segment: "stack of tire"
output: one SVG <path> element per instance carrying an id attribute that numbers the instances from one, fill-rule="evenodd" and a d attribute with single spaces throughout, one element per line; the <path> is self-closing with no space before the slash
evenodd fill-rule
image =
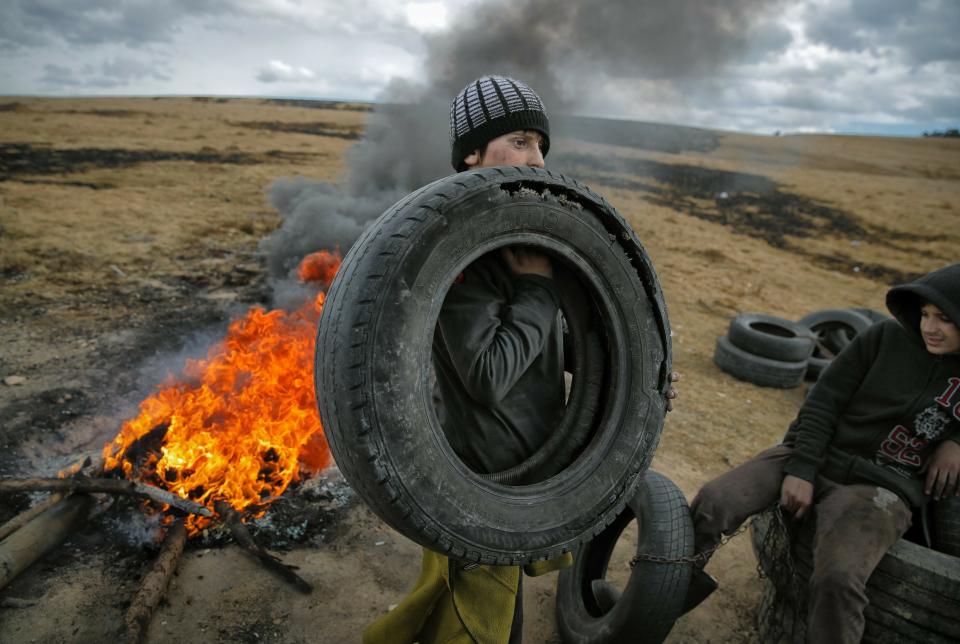
<path id="1" fill-rule="evenodd" d="M 809 329 L 814 338 L 814 350 L 808 361 L 807 380 L 815 381 L 836 355 L 851 342 L 854 337 L 868 328 L 873 324 L 890 318 L 881 312 L 866 308 L 851 308 L 849 309 L 826 309 L 817 311 L 801 318 L 798 322 Z"/>
<path id="2" fill-rule="evenodd" d="M 815 381 L 830 362 L 859 334 L 875 323 L 888 318 L 884 313 L 865 308 L 823 309 L 805 316 L 796 322 L 775 316 L 755 313 L 739 313 L 730 323 L 727 334 L 718 339 L 713 360 L 722 370 L 739 379 L 763 386 L 781 388 L 790 388 L 800 385 L 805 379 Z"/>
<path id="3" fill-rule="evenodd" d="M 815 345 L 814 337 L 809 328 L 796 322 L 770 315 L 751 313 L 739 313 L 730 323 L 728 333 L 718 339 L 713 360 L 722 370 L 739 379 L 763 386 L 781 388 L 792 388 L 803 383 Z"/>

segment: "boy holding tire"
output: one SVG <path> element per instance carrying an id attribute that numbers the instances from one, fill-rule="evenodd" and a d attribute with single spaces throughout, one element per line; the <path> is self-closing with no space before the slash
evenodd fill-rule
<path id="1" fill-rule="evenodd" d="M 747 519 L 777 502 L 795 521 L 815 512 L 814 567 L 810 578 L 807 638 L 816 642 L 859 642 L 863 635 L 866 581 L 889 548 L 904 534 L 911 522 L 912 508 L 923 506 L 929 499 L 960 494 L 960 264 L 953 264 L 887 292 L 887 305 L 896 319 L 880 322 L 856 337 L 825 370 L 801 407 L 783 442 L 705 485 L 691 504 L 698 553 L 708 551 Z M 688 610 L 703 600 L 717 584 L 700 568 L 694 572 L 687 604 Z"/>
<path id="2" fill-rule="evenodd" d="M 563 337 L 557 288 L 553 281 L 553 267 L 547 255 L 528 246 L 507 246 L 488 253 L 469 265 L 457 278 L 445 298 L 434 338 L 433 357 L 442 403 L 442 423 L 447 440 L 464 464 L 480 475 L 501 472 L 526 460 L 545 442 L 558 423 L 565 407 Z M 570 554 L 523 567 L 468 565 L 424 548 L 420 577 L 408 597 L 364 631 L 364 642 L 474 642 L 486 644 L 520 642 L 522 622 L 521 572 L 537 575 L 570 565 Z M 499 166 L 542 166 L 550 145 L 549 119 L 538 95 L 523 82 L 501 76 L 484 76 L 467 85 L 452 102 L 450 127 L 453 167 L 458 171 Z M 669 410 L 677 392 L 671 388 L 667 394 Z"/>

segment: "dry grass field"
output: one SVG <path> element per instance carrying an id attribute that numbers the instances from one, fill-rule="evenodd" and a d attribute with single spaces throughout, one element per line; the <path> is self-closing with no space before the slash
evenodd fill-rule
<path id="1" fill-rule="evenodd" d="M 0 109 L 0 382 L 0 465 L 0 475 L 50 474 L 109 442 L 140 397 L 180 355 L 254 304 L 266 302 L 269 288 L 258 244 L 281 220 L 264 195 L 275 178 L 299 176 L 336 183 L 346 175 L 345 153 L 361 133 L 370 113 L 361 106 L 333 104 L 315 108 L 249 99 L 58 99 L 5 98 Z M 653 467 L 673 479 L 690 498 L 704 482 L 780 439 L 806 390 L 758 388 L 722 373 L 712 362 L 715 341 L 740 310 L 797 318 L 824 307 L 881 308 L 887 287 L 960 258 L 960 140 L 808 135 L 768 137 L 716 132 L 716 145 L 705 151 L 664 151 L 560 137 L 548 159 L 606 196 L 634 227 L 653 261 L 666 294 L 681 392 L 676 410 L 669 414 Z M 145 641 L 156 644 L 174 641 L 307 643 L 358 641 L 362 626 L 398 601 L 418 573 L 419 549 L 388 529 L 354 498 L 331 519 L 323 535 L 282 553 L 316 589 L 302 596 L 262 570 L 233 546 L 189 545 L 167 600 L 154 617 Z M 29 607 L 0 609 L 0 642 L 111 642 L 153 550 L 126 544 L 108 510 L 0 593 L 34 601 Z M 750 642 L 756 639 L 754 620 L 760 591 L 748 537 L 741 536 L 719 552 L 709 566 L 723 587 L 701 607 L 677 623 L 669 642 Z M 524 642 L 558 642 L 553 619 L 553 576 L 526 580 Z M 0 522 L 27 506 L 27 497 L 0 498 Z"/>

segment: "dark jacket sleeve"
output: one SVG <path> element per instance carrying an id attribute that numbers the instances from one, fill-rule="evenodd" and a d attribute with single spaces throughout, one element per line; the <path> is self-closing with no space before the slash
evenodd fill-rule
<path id="1" fill-rule="evenodd" d="M 860 387 L 876 358 L 880 342 L 880 325 L 875 325 L 871 329 L 858 335 L 830 364 L 822 373 L 801 408 L 786 441 L 792 443 L 794 450 L 784 469 L 784 473 L 793 475 L 810 482 L 814 481 L 833 437 L 838 419 Z"/>
<path id="2" fill-rule="evenodd" d="M 481 403 L 492 404 L 501 401 L 542 351 L 551 330 L 558 320 L 559 300 L 551 279 L 533 275 L 507 277 L 513 280 L 513 288 L 507 288 L 503 281 L 505 277 L 488 266 L 470 267 L 463 283 L 455 285 L 449 291 L 439 318 L 439 331 L 459 377 L 470 396 Z"/>

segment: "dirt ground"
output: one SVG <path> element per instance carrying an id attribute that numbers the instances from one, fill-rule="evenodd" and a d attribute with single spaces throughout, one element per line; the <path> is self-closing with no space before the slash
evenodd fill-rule
<path id="1" fill-rule="evenodd" d="M 330 104 L 321 109 L 257 100 L 189 99 L 7 99 L 0 106 L 0 382 L 0 475 L 49 474 L 101 449 L 164 372 L 217 336 L 229 320 L 270 295 L 257 245 L 280 221 L 265 197 L 267 187 L 280 176 L 336 181 L 346 173 L 344 154 L 360 133 L 370 113 L 361 106 Z M 709 151 L 667 152 L 563 138 L 553 143 L 551 154 L 611 201 L 636 229 L 657 269 L 669 306 L 677 371 L 683 376 L 677 409 L 668 416 L 653 467 L 673 479 L 689 497 L 706 481 L 779 439 L 803 397 L 806 389 L 769 390 L 732 379 L 711 362 L 716 339 L 740 310 L 796 318 L 825 307 L 881 308 L 888 285 L 956 260 L 960 235 L 960 141 L 813 135 L 770 137 L 720 133 Z M 309 537 L 284 548 L 282 554 L 316 589 L 304 596 L 267 573 L 234 547 L 196 541 L 189 544 L 170 592 L 151 623 L 146 642 L 192 641 L 301 643 L 358 641 L 362 627 L 400 599 L 418 572 L 419 549 L 389 529 L 341 486 L 339 496 L 327 496 L 328 520 Z M 123 514 L 109 508 L 4 589 L 0 597 L 30 600 L 28 607 L 0 607 L 0 642 L 93 643 L 116 641 L 117 628 L 155 549 L 122 536 Z M 723 586 L 701 607 L 678 621 L 668 642 L 756 642 L 755 614 L 760 588 L 748 538 L 741 535 L 718 553 L 709 567 Z M 553 619 L 555 575 L 525 581 L 525 642 L 559 642 Z M 0 522 L 28 506 L 34 497 L 0 497 Z M 596 158 L 615 158 L 620 165 L 590 166 Z"/>

